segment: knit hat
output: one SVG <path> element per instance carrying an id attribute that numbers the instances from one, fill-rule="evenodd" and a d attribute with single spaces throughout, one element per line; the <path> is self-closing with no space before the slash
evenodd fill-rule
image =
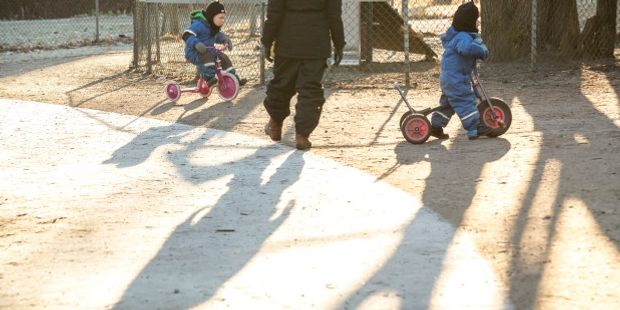
<path id="1" fill-rule="evenodd" d="M 219 14 L 222 13 L 226 13 L 223 5 L 218 1 L 213 1 L 215 2 L 211 2 L 203 12 L 211 29 L 211 35 L 215 35 L 216 34 L 220 31 L 220 27 L 216 26 L 213 21 L 214 17 Z"/>
<path id="2" fill-rule="evenodd" d="M 452 25 L 456 31 L 472 32 L 477 32 L 479 31 L 476 26 L 477 20 L 479 16 L 479 11 L 475 4 L 474 5 L 473 1 L 460 5 L 454 15 Z"/>

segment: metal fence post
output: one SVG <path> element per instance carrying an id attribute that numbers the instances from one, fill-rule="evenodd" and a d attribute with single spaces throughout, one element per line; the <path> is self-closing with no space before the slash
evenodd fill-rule
<path id="1" fill-rule="evenodd" d="M 161 28 L 160 21 L 160 4 L 158 3 L 153 5 L 155 5 L 156 12 L 155 15 L 155 30 L 156 50 L 156 60 L 155 60 L 157 64 L 161 64 L 161 54 L 160 33 Z"/>
<path id="2" fill-rule="evenodd" d="M 265 73 L 266 68 L 265 63 L 265 48 L 261 43 L 260 56 L 259 54 L 260 60 L 259 59 L 260 67 L 260 84 L 263 85 L 265 84 L 265 78 L 266 80 Z M 264 28 L 266 5 L 264 1 L 261 1 L 260 23 L 260 27 L 262 31 Z"/>
<path id="3" fill-rule="evenodd" d="M 151 74 L 152 72 L 152 36 L 151 38 L 152 30 L 152 21 L 151 23 L 152 15 L 152 5 L 151 3 L 147 3 L 146 10 L 146 30 L 145 28 L 146 35 L 147 57 L 147 74 Z"/>
<path id="4" fill-rule="evenodd" d="M 373 8 L 374 2 L 366 2 L 367 4 L 365 12 L 363 14 L 365 17 L 364 21 L 366 29 L 365 30 L 365 47 L 362 53 L 365 60 L 365 65 L 370 65 L 373 61 L 373 23 L 374 15 Z"/>
<path id="5" fill-rule="evenodd" d="M 532 0 L 531 9 L 532 14 L 531 15 L 531 70 L 535 72 L 535 67 L 537 59 L 537 4 L 537 0 Z"/>
<path id="6" fill-rule="evenodd" d="M 132 17 L 133 35 L 132 39 L 133 43 L 133 69 L 137 71 L 139 64 L 139 58 L 138 54 L 139 50 L 138 45 L 139 43 L 137 39 L 140 36 L 136 35 L 138 34 L 138 28 L 139 30 L 138 23 L 139 23 L 141 19 L 139 17 L 138 13 L 141 8 L 140 3 L 136 2 L 133 11 Z"/>
<path id="7" fill-rule="evenodd" d="M 406 67 L 405 78 L 405 86 L 409 88 L 410 82 L 410 66 L 409 53 L 410 49 L 409 34 L 409 26 L 408 21 L 409 17 L 408 6 L 408 0 L 402 0 L 402 16 L 403 22 L 404 44 L 404 62 Z"/>
<path id="8" fill-rule="evenodd" d="M 95 9 L 96 23 L 96 27 L 95 42 L 98 42 L 100 38 L 99 25 L 99 0 L 95 0 Z"/>

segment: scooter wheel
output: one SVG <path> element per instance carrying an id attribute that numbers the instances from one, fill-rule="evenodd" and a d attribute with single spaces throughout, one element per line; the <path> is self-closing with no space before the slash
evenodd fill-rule
<path id="1" fill-rule="evenodd" d="M 429 120 L 423 115 L 417 114 L 411 114 L 404 119 L 401 125 L 401 131 L 406 140 L 411 143 L 416 144 L 422 144 L 429 138 L 430 134 L 430 129 L 431 125 Z"/>
<path id="2" fill-rule="evenodd" d="M 511 124 L 512 120 L 512 116 L 510 107 L 502 100 L 498 98 L 490 98 L 491 103 L 493 107 L 493 111 L 486 101 L 483 101 L 478 107 L 479 112 L 481 117 L 481 120 L 485 126 L 492 128 L 492 132 L 487 136 L 492 137 L 496 137 L 501 135 L 505 133 L 509 128 Z M 494 116 L 495 113 L 496 119 Z"/>
<path id="3" fill-rule="evenodd" d="M 175 102 L 181 98 L 181 88 L 178 83 L 173 81 L 174 82 L 168 82 L 164 87 L 164 92 L 166 93 L 166 97 L 171 101 Z"/>
<path id="4" fill-rule="evenodd" d="M 411 111 L 407 111 L 404 113 L 403 114 L 400 119 L 399 126 L 403 127 L 402 126 L 403 122 L 406 118 L 407 117 L 410 115 L 412 115 L 412 112 Z"/>
<path id="5" fill-rule="evenodd" d="M 221 76 L 221 80 L 218 81 L 218 94 L 222 100 L 226 101 L 230 101 L 234 100 L 237 96 L 239 91 L 239 82 L 235 76 L 227 72 L 223 72 Z"/>
<path id="6" fill-rule="evenodd" d="M 165 94 L 168 99 L 174 102 L 176 102 L 181 96 L 181 89 L 178 83 L 177 83 L 173 81 L 166 83 L 166 84 L 164 88 Z"/>

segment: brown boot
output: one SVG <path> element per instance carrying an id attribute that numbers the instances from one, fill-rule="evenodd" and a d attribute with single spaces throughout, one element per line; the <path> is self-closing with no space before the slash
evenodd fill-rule
<path id="1" fill-rule="evenodd" d="M 312 145 L 312 143 L 307 139 L 309 138 L 300 134 L 296 134 L 295 138 L 296 140 L 296 148 L 299 150 L 305 150 L 309 149 Z"/>
<path id="2" fill-rule="evenodd" d="M 279 141 L 281 140 L 282 132 L 282 123 L 278 123 L 273 120 L 270 118 L 269 122 L 265 125 L 264 132 L 274 141 Z"/>

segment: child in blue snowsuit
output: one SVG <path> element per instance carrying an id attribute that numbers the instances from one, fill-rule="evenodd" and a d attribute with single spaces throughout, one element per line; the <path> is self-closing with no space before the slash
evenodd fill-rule
<path id="1" fill-rule="evenodd" d="M 480 115 L 476 106 L 475 95 L 471 85 L 471 75 L 478 59 L 486 60 L 490 53 L 481 38 L 476 25 L 479 14 L 478 9 L 472 1 L 458 7 L 453 19 L 452 26 L 441 37 L 442 44 L 445 50 L 441 59 L 440 85 L 442 92 L 440 100 L 441 109 L 433 114 L 431 120 L 431 135 L 444 140 L 449 136 L 443 132 L 443 128 L 447 125 L 452 115 L 456 112 L 470 140 L 489 134 L 492 129 L 480 123 Z"/>
<path id="2" fill-rule="evenodd" d="M 183 32 L 182 37 L 185 42 L 185 58 L 190 62 L 196 66 L 199 75 L 206 81 L 209 87 L 217 83 L 215 68 L 215 51 L 209 47 L 214 47 L 214 43 L 223 44 L 227 44 L 229 51 L 233 49 L 232 43 L 227 35 L 220 30 L 225 21 L 225 10 L 223 5 L 216 0 L 207 6 L 206 10 L 198 10 L 190 13 L 191 26 Z M 228 56 L 222 53 L 221 58 L 222 69 L 236 76 L 241 86 L 245 84 L 247 80 L 239 78 Z"/>

